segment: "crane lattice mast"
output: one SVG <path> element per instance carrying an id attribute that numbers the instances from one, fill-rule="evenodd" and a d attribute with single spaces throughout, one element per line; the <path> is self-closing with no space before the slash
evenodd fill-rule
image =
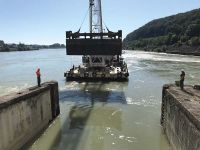
<path id="1" fill-rule="evenodd" d="M 103 32 L 102 19 L 102 13 L 101 0 L 89 0 L 90 16 L 90 20 L 89 18 L 90 24 L 90 33 L 101 33 Z"/>

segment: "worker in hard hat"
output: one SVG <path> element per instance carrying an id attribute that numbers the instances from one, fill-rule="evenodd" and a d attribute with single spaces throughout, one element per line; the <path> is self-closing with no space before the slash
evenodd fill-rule
<path id="1" fill-rule="evenodd" d="M 37 79 L 38 87 L 41 87 L 41 84 L 40 86 L 41 82 L 41 77 L 40 68 L 38 68 L 36 72 Z"/>

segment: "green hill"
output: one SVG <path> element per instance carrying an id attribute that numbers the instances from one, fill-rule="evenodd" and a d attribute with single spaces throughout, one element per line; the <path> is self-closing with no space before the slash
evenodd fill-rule
<path id="1" fill-rule="evenodd" d="M 196 55 L 200 55 L 200 9 L 196 9 L 191 11 L 159 19 L 150 22 L 140 28 L 129 34 L 128 34 L 126 38 L 124 39 L 123 44 L 124 49 L 139 49 L 149 51 L 165 52 L 169 53 L 188 54 Z"/>

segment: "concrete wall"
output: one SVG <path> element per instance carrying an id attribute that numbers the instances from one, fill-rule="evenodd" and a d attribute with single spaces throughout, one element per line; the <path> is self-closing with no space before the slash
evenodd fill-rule
<path id="1" fill-rule="evenodd" d="M 200 150 L 200 96 L 200 91 L 196 90 L 195 90 L 190 86 L 186 86 L 184 91 L 180 90 L 180 87 L 176 87 L 175 85 L 164 85 L 163 89 L 162 110 L 161 121 L 164 131 L 171 145 L 173 150 Z"/>
<path id="2" fill-rule="evenodd" d="M 43 84 L 40 88 L 34 87 L 27 89 L 19 93 L 11 94 L 0 98 L 0 150 L 12 150 L 19 149 L 23 146 L 30 141 L 48 126 L 51 121 L 60 114 L 59 107 L 58 86 L 57 82 L 49 82 Z"/>

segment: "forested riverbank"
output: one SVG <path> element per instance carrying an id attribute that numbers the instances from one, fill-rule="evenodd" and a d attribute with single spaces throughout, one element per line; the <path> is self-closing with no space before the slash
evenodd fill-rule
<path id="1" fill-rule="evenodd" d="M 147 51 L 163 52 L 170 53 L 182 54 L 191 55 L 200 55 L 200 9 L 196 9 L 191 11 L 159 19 L 154 20 L 150 22 L 138 29 L 127 35 L 128 36 L 124 39 L 123 44 L 124 49 L 139 49 Z"/>
<path id="2" fill-rule="evenodd" d="M 29 45 L 21 43 L 17 44 L 11 43 L 13 44 L 8 44 L 6 43 L 2 40 L 0 40 L 0 52 L 4 52 L 19 51 L 29 51 L 33 50 L 46 49 L 52 49 L 61 48 L 65 48 L 65 46 L 66 45 L 57 43 L 50 45 L 39 45 L 35 44 Z"/>

